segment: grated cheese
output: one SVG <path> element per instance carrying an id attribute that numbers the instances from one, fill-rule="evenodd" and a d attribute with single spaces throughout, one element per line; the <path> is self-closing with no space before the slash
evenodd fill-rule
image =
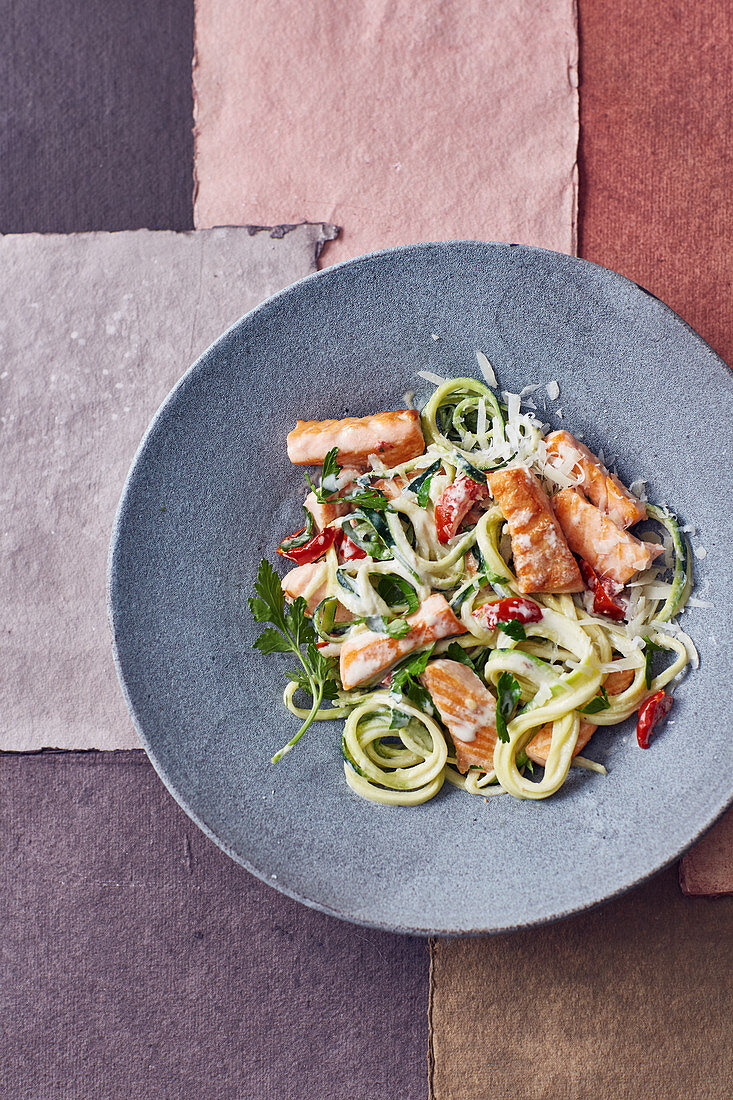
<path id="1" fill-rule="evenodd" d="M 495 389 L 497 386 L 497 379 L 492 366 L 488 358 L 483 352 L 476 350 L 476 357 L 482 374 L 490 388 Z"/>
<path id="2" fill-rule="evenodd" d="M 448 379 L 429 371 L 417 371 L 417 376 L 437 386 L 443 385 Z"/>

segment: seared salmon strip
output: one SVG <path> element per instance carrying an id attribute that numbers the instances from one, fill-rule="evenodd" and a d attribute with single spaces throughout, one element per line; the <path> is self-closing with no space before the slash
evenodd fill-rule
<path id="1" fill-rule="evenodd" d="M 465 774 L 470 766 L 476 766 L 488 771 L 493 770 L 493 755 L 497 739 L 495 721 L 496 701 L 477 675 L 463 663 L 441 658 L 430 662 L 421 677 L 421 681 L 429 693 L 455 744 L 458 771 Z"/>
<path id="2" fill-rule="evenodd" d="M 628 490 L 616 476 L 610 473 L 597 457 L 582 443 L 565 430 L 551 432 L 545 439 L 548 461 L 555 457 L 559 460 L 573 459 L 575 465 L 583 474 L 583 482 L 579 487 L 587 498 L 602 512 L 608 515 L 619 527 L 627 528 L 646 518 L 647 512 L 645 505 Z"/>
<path id="3" fill-rule="evenodd" d="M 340 673 L 343 686 L 347 690 L 376 678 L 414 650 L 428 645 L 440 639 L 465 632 L 465 626 L 456 617 L 444 597 L 435 593 L 421 604 L 417 611 L 405 618 L 412 630 L 401 639 L 367 630 L 344 642 L 340 654 Z"/>
<path id="4" fill-rule="evenodd" d="M 376 455 L 390 468 L 424 453 L 425 449 L 419 414 L 416 410 L 399 410 L 375 414 L 361 418 L 349 417 L 340 420 L 306 421 L 298 420 L 296 427 L 287 435 L 287 451 L 292 464 L 311 465 L 321 464 L 329 451 L 337 446 L 339 463 L 367 468 L 369 455 Z"/>
<path id="5" fill-rule="evenodd" d="M 489 487 L 507 521 L 510 533 L 515 572 L 520 590 L 526 593 L 538 592 L 567 593 L 582 591 L 585 587 L 577 564 L 569 548 L 549 500 L 537 477 L 525 467 L 510 467 L 488 473 Z"/>
<path id="6" fill-rule="evenodd" d="M 635 674 L 633 669 L 625 669 L 609 673 L 604 680 L 603 686 L 609 696 L 619 695 L 629 687 L 634 679 Z"/>
<path id="7" fill-rule="evenodd" d="M 281 585 L 287 599 L 291 601 L 302 595 L 306 600 L 308 614 L 312 615 L 317 606 L 327 595 L 327 565 L 325 560 L 299 566 L 289 571 L 281 580 Z M 353 618 L 352 614 L 339 603 L 337 609 L 335 617 L 337 621 L 348 621 Z"/>
<path id="8" fill-rule="evenodd" d="M 553 724 L 549 723 L 539 728 L 537 732 L 525 749 L 526 754 L 533 762 L 544 765 L 547 760 L 551 746 Z M 577 742 L 573 751 L 573 756 L 577 756 L 587 744 L 598 727 L 594 724 L 581 720 Z"/>
<path id="9" fill-rule="evenodd" d="M 621 528 L 608 516 L 603 513 L 573 489 L 563 489 L 553 499 L 554 509 L 570 548 L 587 562 L 600 577 L 606 577 L 624 586 L 634 574 L 647 568 L 664 549 L 661 545 L 642 542 Z"/>
<path id="10" fill-rule="evenodd" d="M 533 762 L 544 765 L 549 754 L 551 744 L 552 724 L 548 723 L 540 728 L 525 749 L 527 754 Z M 609 696 L 620 694 L 629 687 L 634 678 L 634 670 L 622 670 L 608 674 L 603 685 Z M 572 755 L 576 757 L 587 744 L 598 726 L 581 719 L 578 739 Z"/>

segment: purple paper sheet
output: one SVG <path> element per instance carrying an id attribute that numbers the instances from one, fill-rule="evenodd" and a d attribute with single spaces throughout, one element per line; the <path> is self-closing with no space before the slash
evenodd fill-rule
<path id="1" fill-rule="evenodd" d="M 3 49 L 0 64 L 4 101 L 0 119 L 0 232 L 11 233 L 131 229 L 142 228 L 192 229 L 193 161 L 191 62 L 193 47 L 193 0 L 84 0 L 35 0 L 31 3 L 0 0 Z"/>
<path id="2" fill-rule="evenodd" d="M 169 796 L 141 751 L 0 755 L 2 866 L 0 904 L 3 950 L 0 965 L 4 1026 L 0 1040 L 0 1094 L 13 1100 L 127 1100 L 141 1098 L 177 1100 L 425 1100 L 427 1085 L 428 948 L 425 941 L 357 928 L 311 910 L 273 891 L 235 865 L 197 830 Z"/>

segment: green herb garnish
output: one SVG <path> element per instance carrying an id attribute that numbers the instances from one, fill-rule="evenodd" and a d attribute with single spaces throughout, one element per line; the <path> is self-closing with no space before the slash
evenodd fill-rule
<path id="1" fill-rule="evenodd" d="M 519 701 L 521 692 L 519 684 L 513 675 L 508 672 L 502 672 L 498 679 L 497 686 L 496 721 L 497 736 L 501 742 L 509 742 L 507 724 L 511 721 Z"/>
<path id="2" fill-rule="evenodd" d="M 334 698 L 337 690 L 335 678 L 335 658 L 324 658 L 319 652 L 316 644 L 317 636 L 312 624 L 306 614 L 307 604 L 301 596 L 295 599 L 286 609 L 284 595 L 279 577 L 270 563 L 264 558 L 260 563 L 255 588 L 258 595 L 249 599 L 249 607 L 256 622 L 273 624 L 261 632 L 253 647 L 265 654 L 276 652 L 294 652 L 303 668 L 292 676 L 296 683 L 312 697 L 311 710 L 301 727 L 291 740 L 271 758 L 271 762 L 276 763 L 296 744 L 312 723 L 324 698 Z"/>
<path id="3" fill-rule="evenodd" d="M 419 678 L 425 670 L 434 648 L 434 643 L 430 648 L 410 657 L 397 666 L 392 675 L 389 694 L 399 701 L 403 699 L 429 715 L 434 713 L 431 697 L 423 685 L 419 682 Z M 393 710 L 390 728 L 403 728 L 410 720 L 410 716 Z"/>
<path id="4" fill-rule="evenodd" d="M 375 585 L 376 590 L 380 597 L 393 609 L 404 606 L 407 614 L 416 611 L 419 606 L 419 600 L 414 588 L 403 578 L 397 575 L 380 575 Z"/>
<path id="5" fill-rule="evenodd" d="M 457 662 L 464 664 L 474 672 L 475 668 L 473 661 L 466 653 L 464 648 L 454 641 L 448 645 L 446 652 L 446 657 Z"/>
<path id="6" fill-rule="evenodd" d="M 524 627 L 520 620 L 516 619 L 510 619 L 504 622 L 499 621 L 500 630 L 509 637 L 516 641 L 521 641 L 526 639 L 526 632 Z"/>
<path id="7" fill-rule="evenodd" d="M 334 447 L 325 456 L 322 467 L 320 486 L 316 487 L 306 472 L 305 476 L 307 483 L 319 503 L 333 502 L 334 496 L 339 490 L 338 479 L 342 469 L 337 460 L 338 448 Z M 386 497 L 376 489 L 361 488 L 337 498 L 339 502 L 368 507 L 378 511 L 384 511 L 390 506 Z"/>
<path id="8" fill-rule="evenodd" d="M 665 647 L 661 646 L 654 642 L 648 637 L 644 637 L 645 647 L 645 680 L 647 689 L 651 686 L 653 675 L 652 665 L 653 655 L 655 651 L 660 652 L 664 651 Z"/>
<path id="9" fill-rule="evenodd" d="M 580 708 L 580 713 L 589 714 L 599 713 L 611 707 L 605 687 L 600 687 L 600 694 L 591 699 L 584 707 Z"/>
<path id="10" fill-rule="evenodd" d="M 367 626 L 372 630 L 378 633 L 383 633 L 395 638 L 401 638 L 406 636 L 410 632 L 411 628 L 410 624 L 403 618 L 397 618 L 388 620 L 381 616 L 368 616 L 365 620 Z"/>

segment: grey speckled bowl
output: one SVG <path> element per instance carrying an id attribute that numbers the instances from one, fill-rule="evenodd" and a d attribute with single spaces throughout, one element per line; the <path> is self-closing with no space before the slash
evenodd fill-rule
<path id="1" fill-rule="evenodd" d="M 496 931 L 547 921 L 602 901 L 647 877 L 683 851 L 722 811 L 731 798 L 730 678 L 731 622 L 730 468 L 733 381 L 722 361 L 672 310 L 623 277 L 583 261 L 525 246 L 445 241 L 367 255 L 308 277 L 247 314 L 198 360 L 162 406 L 141 445 L 124 491 L 113 537 L 110 594 L 118 672 L 140 736 L 164 783 L 200 827 L 240 864 L 282 891 L 332 915 L 385 929 L 426 934 Z M 677 689 L 672 719 L 646 752 L 636 747 L 633 722 L 595 735 L 590 755 L 608 765 L 607 778 L 575 768 L 560 794 L 543 802 L 473 798 L 447 785 L 436 799 L 418 808 L 386 808 L 360 800 L 345 785 L 340 754 L 340 723 L 321 723 L 276 767 L 268 759 L 296 728 L 280 701 L 287 656 L 264 657 L 250 648 L 256 632 L 246 606 L 258 563 L 299 520 L 304 475 L 287 462 L 284 437 L 297 418 L 326 418 L 400 407 L 408 389 L 423 401 L 433 389 L 415 376 L 421 368 L 445 375 L 478 374 L 474 349 L 486 351 L 505 390 L 557 379 L 562 396 L 546 420 L 584 432 L 588 444 L 616 460 L 622 479 L 647 478 L 650 499 L 669 504 L 696 529 L 708 555 L 696 561 L 697 584 L 713 607 L 688 611 L 684 621 L 700 650 L 701 666 Z"/>

